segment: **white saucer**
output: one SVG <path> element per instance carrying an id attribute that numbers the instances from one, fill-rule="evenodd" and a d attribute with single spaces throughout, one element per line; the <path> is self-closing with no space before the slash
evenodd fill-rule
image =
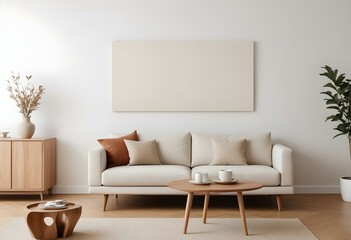
<path id="1" fill-rule="evenodd" d="M 238 182 L 240 180 L 234 179 L 230 180 L 232 181 L 224 181 L 226 182 L 218 180 L 213 180 L 213 182 L 220 184 L 234 184 Z"/>
<path id="2" fill-rule="evenodd" d="M 207 185 L 211 183 L 212 181 L 213 180 L 206 181 L 208 182 L 203 182 L 199 183 L 195 181 L 191 180 L 189 180 L 189 184 L 190 183 L 198 185 Z"/>

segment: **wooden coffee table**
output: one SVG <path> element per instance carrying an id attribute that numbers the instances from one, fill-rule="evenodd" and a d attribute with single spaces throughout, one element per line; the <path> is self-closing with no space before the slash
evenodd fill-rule
<path id="1" fill-rule="evenodd" d="M 244 204 L 242 192 L 247 191 L 255 190 L 263 187 L 262 183 L 254 182 L 240 182 L 233 184 L 224 184 L 212 183 L 208 185 L 200 185 L 189 183 L 189 178 L 184 180 L 174 181 L 169 183 L 169 187 L 182 191 L 187 192 L 188 194 L 185 213 L 184 220 L 184 234 L 186 234 L 187 230 L 190 212 L 192 205 L 194 193 L 205 193 L 205 198 L 202 219 L 204 224 L 206 222 L 207 212 L 209 200 L 210 192 L 236 192 L 237 196 L 240 213 L 242 219 L 244 231 L 245 235 L 248 235 L 248 232 L 246 220 Z"/>
<path id="2" fill-rule="evenodd" d="M 33 203 L 27 206 L 29 212 L 27 216 L 27 224 L 31 232 L 33 237 L 37 239 L 48 239 L 65 238 L 69 237 L 72 233 L 76 224 L 81 216 L 82 206 L 69 202 L 64 203 L 68 208 L 60 209 L 52 209 L 48 210 L 40 208 L 47 202 L 36 202 L 38 203 Z"/>

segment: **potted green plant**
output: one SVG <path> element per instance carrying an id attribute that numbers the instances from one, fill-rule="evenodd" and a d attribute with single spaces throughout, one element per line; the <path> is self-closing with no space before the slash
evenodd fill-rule
<path id="1" fill-rule="evenodd" d="M 331 115 L 326 118 L 326 122 L 327 121 L 337 122 L 339 124 L 333 129 L 340 132 L 334 136 L 334 138 L 339 136 L 346 135 L 349 141 L 349 145 L 350 157 L 351 155 L 351 101 L 351 80 L 346 78 L 345 73 L 339 74 L 337 69 L 334 69 L 327 65 L 322 68 L 326 71 L 319 74 L 328 78 L 329 82 L 323 86 L 323 87 L 328 89 L 320 93 L 326 96 L 325 101 L 328 109 L 333 109 L 336 113 Z M 346 201 L 351 202 L 351 177 L 340 177 L 340 189 L 343 200 Z"/>

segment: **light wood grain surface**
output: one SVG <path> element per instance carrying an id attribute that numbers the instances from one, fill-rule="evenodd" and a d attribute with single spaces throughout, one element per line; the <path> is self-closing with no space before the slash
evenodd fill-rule
<path id="1" fill-rule="evenodd" d="M 76 224 L 81 216 L 82 206 L 71 202 L 66 202 L 67 208 L 63 209 L 59 209 L 45 210 L 41 208 L 44 202 L 38 202 L 30 204 L 26 207 L 28 211 L 27 220 L 27 225 L 30 230 L 33 237 L 37 239 L 48 239 L 65 238 L 69 237 L 72 233 L 74 229 Z M 45 223 L 46 218 L 52 219 L 52 224 Z"/>
<path id="2" fill-rule="evenodd" d="M 3 190 L 7 190 L 11 189 L 11 142 L 9 141 L 4 141 L 0 142 L 0 191 Z"/>
<path id="3" fill-rule="evenodd" d="M 202 185 L 194 184 L 189 182 L 190 179 L 185 180 L 181 180 L 172 182 L 169 185 L 169 187 L 179 190 L 187 192 L 191 192 L 195 193 L 200 192 L 231 192 L 244 191 L 248 191 L 258 189 L 263 187 L 264 186 L 260 183 L 254 182 L 240 182 L 233 184 L 223 184 L 213 183 L 206 185 Z"/>
<path id="4" fill-rule="evenodd" d="M 43 198 L 43 194 L 47 189 L 50 193 L 52 188 L 56 182 L 56 138 L 40 138 L 26 139 L 0 138 L 0 194 L 16 194 L 24 192 L 34 192 L 40 194 L 41 201 Z"/>

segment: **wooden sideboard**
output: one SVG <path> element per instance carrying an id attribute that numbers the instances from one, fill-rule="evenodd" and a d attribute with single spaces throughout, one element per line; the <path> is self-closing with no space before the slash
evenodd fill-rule
<path id="1" fill-rule="evenodd" d="M 43 194 L 46 190 L 51 195 L 52 188 L 56 183 L 56 138 L 37 138 L 27 139 L 5 138 L 0 138 L 0 194 L 31 194 L 36 193 L 40 194 L 41 201 L 43 198 Z"/>

